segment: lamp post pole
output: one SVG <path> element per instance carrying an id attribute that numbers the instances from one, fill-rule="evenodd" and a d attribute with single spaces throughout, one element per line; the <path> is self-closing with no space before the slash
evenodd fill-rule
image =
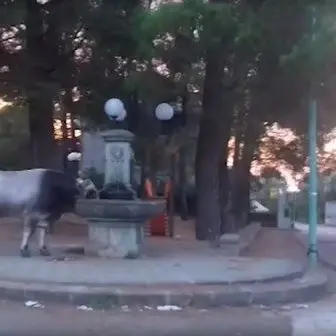
<path id="1" fill-rule="evenodd" d="M 311 84 L 309 99 L 308 129 L 309 143 L 309 213 L 309 240 L 308 255 L 310 268 L 316 267 L 318 250 L 317 249 L 317 223 L 318 219 L 317 212 L 318 214 L 317 197 L 318 196 L 317 189 L 317 157 L 316 153 L 317 143 L 317 106 L 315 86 L 315 78 L 313 78 Z M 312 27 L 312 42 L 314 42 L 316 37 L 315 29 L 316 23 L 315 10 L 313 10 Z"/>

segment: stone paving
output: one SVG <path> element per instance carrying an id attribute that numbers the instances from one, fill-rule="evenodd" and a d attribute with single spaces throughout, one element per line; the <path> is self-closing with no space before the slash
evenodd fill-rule
<path id="1" fill-rule="evenodd" d="M 210 248 L 206 243 L 196 242 L 190 234 L 190 223 L 178 222 L 178 239 L 164 238 L 150 238 L 146 250 L 146 257 L 136 260 L 109 260 L 97 258 L 62 254 L 67 246 L 84 245 L 86 237 L 86 226 L 72 225 L 64 221 L 50 241 L 55 257 L 45 258 L 37 256 L 27 259 L 23 259 L 16 256 L 16 247 L 14 243 L 20 238 L 20 225 L 19 221 L 8 220 L 3 223 L 0 233 L 1 240 L 0 253 L 0 278 L 19 281 L 32 281 L 104 285 L 119 284 L 178 284 L 218 284 L 264 282 L 272 280 L 297 277 L 303 274 L 303 264 L 283 259 L 278 260 L 270 259 L 265 255 L 249 254 L 255 258 L 228 258 L 222 250 Z M 255 246 L 266 250 L 261 242 L 265 233 L 261 232 L 261 236 Z M 273 247 L 277 247 L 279 236 L 273 235 Z M 291 258 L 291 254 L 280 256 L 284 258 Z M 267 243 L 271 237 L 267 234 Z M 252 245 L 251 251 L 257 250 Z M 272 259 L 275 254 L 270 253 Z M 11 266 L 15 264 L 15 269 Z"/>
<path id="2" fill-rule="evenodd" d="M 306 262 L 306 252 L 302 245 L 298 242 L 294 232 L 290 230 L 284 230 L 268 228 L 266 229 L 262 229 L 255 240 L 245 252 L 244 256 L 255 257 L 282 258 L 294 260 L 304 263 Z"/>
<path id="3" fill-rule="evenodd" d="M 111 311 L 81 311 L 72 306 L 55 305 L 51 303 L 45 303 L 45 308 L 38 309 L 26 308 L 23 303 L 25 296 L 20 296 L 21 303 L 5 302 L 0 302 L 0 322 L 2 335 L 25 335 L 31 333 L 37 336 L 46 334 L 59 335 L 68 335 L 78 333 L 82 335 L 112 335 L 116 336 L 131 335 L 191 335 L 203 335 L 207 333 L 214 335 L 259 336 L 271 334 L 277 336 L 307 336 L 311 335 L 334 336 L 336 331 L 336 298 L 331 297 L 326 300 L 310 304 L 285 305 L 271 307 L 264 304 L 245 308 L 195 309 L 189 308 L 174 312 L 159 312 L 158 307 L 140 306 L 134 310 L 129 306 L 124 305 Z M 245 253 L 245 257 L 256 257 L 260 258 L 271 257 L 277 259 L 290 259 L 302 265 L 306 259 L 304 246 L 294 237 L 299 235 L 304 242 L 306 238 L 306 233 L 267 229 L 260 232 L 256 240 Z M 85 236 L 83 228 L 74 227 L 70 231 L 67 227 L 57 231 L 57 235 L 52 240 L 52 245 L 82 243 Z M 182 246 L 186 246 L 184 258 L 188 259 L 194 250 L 198 250 L 182 235 L 176 246 L 180 247 L 179 251 L 164 257 L 166 249 L 168 253 L 169 244 L 159 250 L 163 254 L 155 257 L 167 262 L 172 258 L 177 257 L 183 250 Z M 10 224 L 10 229 L 6 231 L 0 228 L 0 239 L 1 245 L 6 244 L 10 247 L 10 241 L 16 241 L 20 235 L 12 229 L 15 227 Z M 320 235 L 320 251 L 323 244 L 330 245 L 330 231 L 323 230 L 324 234 Z M 13 256 L 16 252 L 15 248 L 5 254 L 3 245 L 0 250 L 2 256 L 9 255 Z M 213 255 L 205 252 L 205 248 L 198 256 L 203 255 L 205 259 Z M 32 258 L 28 262 L 34 261 L 48 263 L 40 258 Z M 49 262 L 50 268 L 54 265 L 62 264 L 62 262 Z M 62 230 L 66 230 L 68 238 L 61 234 Z M 13 268 L 20 267 L 13 262 Z M 0 298 L 2 293 L 0 280 Z M 129 262 L 134 265 L 135 259 Z M 153 244 L 153 252 L 155 252 L 155 244 Z M 83 308 L 91 309 L 90 305 Z M 219 255 L 218 259 L 225 258 Z M 162 242 L 168 242 L 162 238 Z M 191 288 L 185 287 L 186 291 Z"/>
<path id="4" fill-rule="evenodd" d="M 88 302 L 109 307 L 116 305 L 131 304 L 149 305 L 172 304 L 183 306 L 190 305 L 200 307 L 228 305 L 248 305 L 255 303 L 287 302 L 293 300 L 315 299 L 325 291 L 326 279 L 322 274 L 312 273 L 304 274 L 304 264 L 299 260 L 292 260 L 291 255 L 274 258 L 267 259 L 265 255 L 253 255 L 242 258 L 227 257 L 225 249 L 213 249 L 207 243 L 194 241 L 191 223 L 178 223 L 175 239 L 167 238 L 148 238 L 145 257 L 134 260 L 112 260 L 84 257 L 80 255 L 64 254 L 65 249 L 71 246 L 84 246 L 87 234 L 85 225 L 74 225 L 65 220 L 56 228 L 55 233 L 49 240 L 54 253 L 53 257 L 45 258 L 35 255 L 28 259 L 23 259 L 18 256 L 17 246 L 20 239 L 20 222 L 8 219 L 3 221 L 0 230 L 0 297 L 51 300 L 76 303 Z M 250 252 L 257 251 L 251 247 Z M 276 246 L 275 239 L 272 247 Z"/>
<path id="5" fill-rule="evenodd" d="M 220 284 L 266 282 L 295 278 L 301 276 L 304 270 L 303 265 L 289 260 L 278 260 L 262 258 L 243 258 L 207 257 L 195 258 L 185 257 L 170 259 L 153 258 L 149 259 L 126 260 L 76 259 L 61 261 L 53 261 L 53 259 L 35 258 L 24 259 L 19 257 L 0 257 L 0 279 L 5 280 L 33 282 L 38 282 L 86 285 L 127 285 L 200 284 L 215 285 Z"/>
<path id="6" fill-rule="evenodd" d="M 154 257 L 169 258 L 185 256 L 202 256 L 206 255 L 211 256 L 227 256 L 231 254 L 224 248 L 214 250 L 207 242 L 194 241 L 193 221 L 184 222 L 176 218 L 175 223 L 175 238 L 165 237 L 150 237 L 145 240 L 145 254 L 149 257 Z M 74 215 L 67 215 L 55 228 L 54 233 L 47 238 L 54 251 L 60 250 L 69 247 L 84 246 L 87 242 L 87 227 L 82 219 Z M 17 249 L 20 243 L 21 235 L 21 224 L 19 220 L 7 218 L 0 220 L 0 256 L 9 256 L 18 255 Z M 31 253 L 35 253 L 32 247 Z M 35 242 L 33 238 L 33 248 Z"/>
<path id="7" fill-rule="evenodd" d="M 319 224 L 317 232 L 318 249 L 319 257 L 320 261 L 326 266 L 336 270 L 336 227 L 320 225 Z M 307 251 L 308 243 L 308 225 L 303 223 L 296 223 L 296 236 L 301 245 Z"/>

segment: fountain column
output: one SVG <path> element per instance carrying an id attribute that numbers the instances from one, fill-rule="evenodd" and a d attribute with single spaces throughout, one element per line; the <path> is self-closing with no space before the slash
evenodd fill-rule
<path id="1" fill-rule="evenodd" d="M 137 258 L 142 254 L 142 250 L 144 237 L 144 226 L 146 221 L 164 209 L 164 205 L 162 202 L 141 200 L 137 199 L 135 194 L 131 188 L 131 182 L 133 177 L 132 160 L 133 155 L 131 144 L 133 138 L 133 134 L 125 130 L 112 130 L 101 134 L 105 144 L 105 174 L 104 176 L 105 186 L 101 195 L 106 191 L 104 199 L 82 199 L 77 202 L 77 213 L 88 220 L 89 228 L 89 244 L 86 250 L 86 254 L 93 254 L 101 257 L 118 258 Z M 119 187 L 125 185 L 125 189 Z"/>
<path id="2" fill-rule="evenodd" d="M 149 219 L 163 211 L 165 207 L 165 202 L 159 201 L 139 200 L 136 195 L 131 186 L 133 179 L 133 153 L 131 144 L 135 135 L 124 129 L 108 130 L 100 134 L 104 142 L 104 187 L 100 194 L 100 199 L 78 199 L 76 213 L 87 219 L 89 228 L 89 244 L 85 252 L 89 254 L 92 253 L 101 257 L 134 258 L 139 257 L 142 253 L 144 237 L 144 225 Z M 118 122 L 124 120 L 127 114 L 125 107 L 122 101 L 116 98 L 112 98 L 105 103 L 104 110 L 110 120 L 114 122 Z M 158 112 L 162 113 L 162 105 Z"/>
<path id="3" fill-rule="evenodd" d="M 133 153 L 131 144 L 134 137 L 132 133 L 126 130 L 111 130 L 101 133 L 104 143 L 104 157 L 105 161 L 104 178 L 104 188 L 106 191 L 106 198 L 113 198 L 113 201 L 103 200 L 94 200 L 94 214 L 95 218 L 91 217 L 89 228 L 90 252 L 102 257 L 135 257 L 141 254 L 140 248 L 143 240 L 143 227 L 142 223 L 137 223 L 136 219 L 125 218 L 126 214 L 133 206 L 128 203 L 118 202 L 120 192 L 127 190 L 131 190 L 132 172 L 132 161 Z M 106 208 L 110 202 L 117 203 L 110 206 L 118 207 L 112 211 L 114 218 L 110 218 L 111 210 Z M 137 202 L 131 194 L 129 202 Z M 119 186 L 124 186 L 125 189 L 120 190 Z"/>
<path id="4" fill-rule="evenodd" d="M 132 161 L 133 153 L 131 144 L 134 138 L 134 134 L 126 130 L 121 129 L 117 130 L 111 130 L 101 133 L 102 138 L 104 139 L 105 145 L 105 168 L 104 181 L 105 185 L 114 184 L 120 183 L 125 185 L 130 186 L 132 181 L 133 175 L 133 166 Z"/>

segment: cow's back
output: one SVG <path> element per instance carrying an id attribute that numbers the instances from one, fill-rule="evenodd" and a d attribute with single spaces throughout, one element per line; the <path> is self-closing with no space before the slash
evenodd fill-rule
<path id="1" fill-rule="evenodd" d="M 37 199 L 43 175 L 43 171 L 37 170 L 25 170 L 21 171 L 0 171 L 0 216 L 11 215 L 15 215 L 23 211 L 33 205 L 34 201 Z"/>
<path id="2" fill-rule="evenodd" d="M 30 169 L 32 170 L 12 171 L 0 171 L 0 216 L 5 216 L 18 215 L 29 212 L 42 212 L 46 213 L 53 212 L 65 212 L 65 208 L 70 208 L 74 206 L 75 196 L 75 181 L 71 178 L 63 173 L 58 171 L 46 169 Z"/>

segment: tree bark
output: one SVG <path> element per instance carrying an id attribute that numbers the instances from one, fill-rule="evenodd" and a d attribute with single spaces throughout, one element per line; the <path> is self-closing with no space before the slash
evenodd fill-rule
<path id="1" fill-rule="evenodd" d="M 221 217 L 219 203 L 219 191 L 218 187 L 219 179 L 218 169 L 219 165 L 219 151 L 218 147 L 221 143 L 220 128 L 218 124 L 214 118 L 210 118 L 205 115 L 202 119 L 201 123 L 196 156 L 195 168 L 197 195 L 197 216 L 195 232 L 197 240 L 206 240 L 215 241 L 220 235 Z"/>
<path id="2" fill-rule="evenodd" d="M 187 193 L 187 189 L 186 168 L 186 149 L 183 143 L 179 149 L 178 169 L 179 175 L 178 173 L 179 181 L 179 195 L 180 213 L 180 217 L 183 221 L 187 221 L 188 219 L 188 212 Z"/>
<path id="3" fill-rule="evenodd" d="M 235 124 L 234 137 L 235 137 L 233 162 L 232 173 L 231 209 L 230 210 L 232 218 L 232 231 L 237 231 L 240 226 L 240 218 L 242 211 L 241 194 L 241 190 L 242 178 L 244 178 L 242 171 L 242 151 L 243 139 L 246 132 L 246 118 L 247 116 L 244 110 L 238 110 L 238 115 Z"/>
<path id="4" fill-rule="evenodd" d="M 52 99 L 45 97 L 36 97 L 38 98 L 28 97 L 29 117 L 30 142 L 32 151 L 33 167 L 54 168 L 57 166 L 57 161 L 55 157 L 55 147 L 53 123 L 52 104 Z"/>
<path id="5" fill-rule="evenodd" d="M 235 162 L 234 171 L 234 182 L 233 205 L 233 213 L 236 230 L 246 226 L 249 212 L 250 210 L 250 199 L 251 165 L 254 158 L 254 154 L 259 144 L 258 140 L 260 136 L 261 124 L 256 121 L 254 117 L 254 109 L 249 115 L 245 115 L 245 119 L 243 127 L 240 132 L 244 136 L 239 140 L 243 141 L 239 145 L 243 144 L 243 147 L 239 157 Z"/>
<path id="6" fill-rule="evenodd" d="M 229 212 L 228 202 L 230 195 L 230 188 L 229 169 L 227 165 L 228 147 L 223 146 L 223 153 L 220 161 L 219 170 L 219 194 L 220 210 L 221 220 L 220 233 L 221 235 L 227 232 L 232 232 L 231 225 L 231 220 Z"/>
<path id="7" fill-rule="evenodd" d="M 50 75 L 56 68 L 55 57 L 57 54 L 57 44 L 55 40 L 56 27 L 51 24 L 46 26 L 45 14 L 42 11 L 40 4 L 33 0 L 25 0 L 27 12 L 26 21 L 26 52 L 28 56 L 26 88 L 29 118 L 29 126 L 31 141 L 31 146 L 33 161 L 33 165 L 36 167 L 55 168 L 56 162 L 54 133 L 53 122 L 53 97 L 55 92 L 50 87 Z"/>
<path id="8" fill-rule="evenodd" d="M 227 131 L 227 127 L 225 127 L 225 115 L 227 111 L 222 111 L 224 105 L 223 98 L 224 93 L 223 80 L 223 71 L 225 63 L 225 58 L 223 54 L 217 50 L 208 50 L 206 57 L 206 65 L 203 95 L 203 112 L 200 123 L 200 127 L 196 155 L 195 168 L 197 195 L 197 217 L 195 227 L 196 240 L 208 240 L 218 245 L 220 235 L 221 221 L 221 214 L 219 198 L 219 165 L 223 149 L 223 139 L 228 138 Z"/>
<path id="9" fill-rule="evenodd" d="M 250 210 L 250 188 L 251 174 L 250 172 L 254 149 L 253 150 L 249 145 L 244 151 L 241 159 L 239 165 L 236 177 L 235 186 L 235 195 L 233 211 L 235 229 L 238 230 L 246 226 L 247 222 L 248 214 Z"/>
<path id="10" fill-rule="evenodd" d="M 230 201 L 232 192 L 232 188 L 231 175 L 229 167 L 228 168 L 229 140 L 230 140 L 232 131 L 231 131 L 233 119 L 233 111 L 235 99 L 234 93 L 229 91 L 225 93 L 227 98 L 225 104 L 226 108 L 226 112 L 224 118 L 225 122 L 223 124 L 224 131 L 223 132 L 222 147 L 221 156 L 219 164 L 219 199 L 220 203 L 221 223 L 221 235 L 225 233 L 232 232 L 234 231 L 232 220 L 231 211 L 231 203 Z"/>

